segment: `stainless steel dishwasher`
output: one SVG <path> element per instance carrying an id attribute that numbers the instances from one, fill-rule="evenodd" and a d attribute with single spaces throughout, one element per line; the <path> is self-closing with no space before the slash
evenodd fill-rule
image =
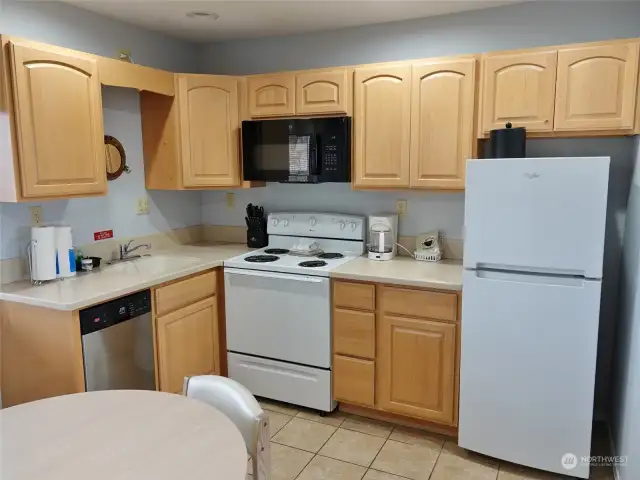
<path id="1" fill-rule="evenodd" d="M 91 307 L 80 311 L 80 322 L 83 348 L 86 391 L 125 389 L 155 390 L 154 347 L 150 291 L 146 290 L 125 297 Z"/>

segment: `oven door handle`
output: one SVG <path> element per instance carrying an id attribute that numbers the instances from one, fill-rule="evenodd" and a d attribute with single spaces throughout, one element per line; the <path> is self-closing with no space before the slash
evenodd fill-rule
<path id="1" fill-rule="evenodd" d="M 253 270 L 246 270 L 230 268 L 225 268 L 224 273 L 229 274 L 276 279 L 298 281 L 310 283 L 323 283 L 329 278 L 288 274 L 273 272 L 268 272 Z"/>

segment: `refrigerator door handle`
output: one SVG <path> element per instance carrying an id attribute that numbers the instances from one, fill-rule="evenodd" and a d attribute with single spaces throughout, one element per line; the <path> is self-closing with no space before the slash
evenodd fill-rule
<path id="1" fill-rule="evenodd" d="M 485 263 L 477 263 L 474 269 L 481 270 L 501 271 L 511 273 L 519 273 L 536 275 L 565 276 L 586 277 L 584 270 L 577 270 L 561 269 L 533 267 L 520 265 L 497 264 Z"/>
<path id="2" fill-rule="evenodd" d="M 553 285 L 582 288 L 587 280 L 583 277 L 567 275 L 558 275 L 538 273 L 505 271 L 501 270 L 474 270 L 475 276 L 480 279 L 484 279 L 496 281 L 527 283 L 532 283 L 548 285 Z"/>

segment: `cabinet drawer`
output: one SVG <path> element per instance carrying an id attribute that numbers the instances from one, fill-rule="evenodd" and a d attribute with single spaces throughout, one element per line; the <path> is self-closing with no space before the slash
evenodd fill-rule
<path id="1" fill-rule="evenodd" d="M 333 310 L 334 320 L 334 353 L 371 359 L 375 359 L 375 316 L 373 312 L 365 312 L 350 310 L 345 310 L 337 308 Z"/>
<path id="2" fill-rule="evenodd" d="M 344 357 L 339 355 L 335 355 L 333 365 L 333 391 L 335 400 L 348 402 L 368 406 L 374 406 L 374 389 L 375 365 L 373 361 Z"/>
<path id="3" fill-rule="evenodd" d="M 457 317 L 457 295 L 454 293 L 443 293 L 420 290 L 398 288 L 394 287 L 381 286 L 380 290 L 382 311 L 386 313 L 392 313 L 417 317 L 449 321 L 456 321 Z"/>
<path id="4" fill-rule="evenodd" d="M 180 281 L 158 288 L 155 292 L 155 315 L 159 316 L 188 305 L 215 294 L 216 288 L 216 273 L 212 271 L 207 273 L 203 274 Z"/>
<path id="5" fill-rule="evenodd" d="M 333 292 L 333 301 L 335 306 L 342 307 L 373 311 L 375 308 L 375 288 L 373 284 L 368 284 L 344 282 L 335 282 Z"/>

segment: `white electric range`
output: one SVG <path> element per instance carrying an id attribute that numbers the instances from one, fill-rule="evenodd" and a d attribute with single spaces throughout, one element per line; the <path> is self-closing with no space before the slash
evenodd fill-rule
<path id="1" fill-rule="evenodd" d="M 365 218 L 360 216 L 320 213 L 296 213 L 283 212 L 268 215 L 269 247 L 238 256 L 224 262 L 226 321 L 229 377 L 245 385 L 253 394 L 327 412 L 336 408 L 331 396 L 331 337 L 330 270 L 363 254 L 365 249 Z"/>

